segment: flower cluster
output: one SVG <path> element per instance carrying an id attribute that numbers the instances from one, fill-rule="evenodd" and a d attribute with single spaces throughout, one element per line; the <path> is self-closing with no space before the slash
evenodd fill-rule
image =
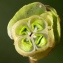
<path id="1" fill-rule="evenodd" d="M 17 52 L 21 55 L 29 57 L 33 60 L 38 60 L 48 55 L 55 46 L 59 43 L 60 37 L 60 20 L 58 15 L 55 9 L 47 5 L 45 5 L 39 2 L 33 2 L 35 3 L 31 3 L 29 4 L 24 6 L 17 12 L 16 13 L 13 18 L 12 18 L 8 24 L 7 29 L 9 37 L 14 40 L 14 45 Z"/>

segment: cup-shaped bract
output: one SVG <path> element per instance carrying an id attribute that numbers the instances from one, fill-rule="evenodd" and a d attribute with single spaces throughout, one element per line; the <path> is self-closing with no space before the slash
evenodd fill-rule
<path id="1" fill-rule="evenodd" d="M 54 8 L 51 7 L 47 5 L 45 5 L 39 2 L 35 2 L 30 4 L 29 4 L 22 7 L 14 16 L 10 21 L 7 28 L 8 34 L 11 39 L 14 39 L 14 45 L 17 52 L 21 55 L 29 57 L 33 60 L 35 60 L 35 61 L 40 59 L 48 55 L 55 47 L 55 45 L 56 47 L 58 43 L 59 45 L 60 35 L 60 20 L 59 16 Z"/>

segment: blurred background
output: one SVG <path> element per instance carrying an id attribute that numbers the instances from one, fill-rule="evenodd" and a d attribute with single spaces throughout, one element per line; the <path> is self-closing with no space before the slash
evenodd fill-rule
<path id="1" fill-rule="evenodd" d="M 13 44 L 13 40 L 10 39 L 7 34 L 7 26 L 9 21 L 13 16 L 16 12 L 17 11 L 24 5 L 29 4 L 27 3 L 31 3 L 37 1 L 42 2 L 44 4 L 49 5 L 56 9 L 61 19 L 61 24 L 60 22 L 61 26 L 61 29 L 63 27 L 62 23 L 63 25 L 63 4 L 62 0 L 0 0 L 0 63 L 29 63 L 29 62 L 28 58 L 22 56 L 17 53 L 15 49 Z M 63 36 L 61 36 L 61 38 L 59 46 L 51 53 L 50 54 L 50 55 L 40 60 L 39 59 L 39 63 L 63 63 L 63 41 L 62 40 Z M 63 35 L 62 30 L 61 31 L 61 35 Z"/>

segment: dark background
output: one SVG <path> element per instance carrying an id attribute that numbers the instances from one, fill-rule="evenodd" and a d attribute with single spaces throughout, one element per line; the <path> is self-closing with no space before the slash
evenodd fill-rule
<path id="1" fill-rule="evenodd" d="M 20 55 L 16 52 L 13 44 L 13 40 L 10 39 L 7 34 L 7 25 L 10 19 L 12 18 L 16 11 L 18 11 L 23 5 L 33 2 L 38 1 L 43 3 L 44 4 L 50 5 L 50 6 L 54 7 L 57 11 L 61 19 L 61 23 L 59 24 L 61 24 L 61 28 L 63 28 L 63 24 L 62 26 L 63 22 L 63 4 L 62 0 L 0 0 L 0 63 L 29 63 L 28 58 L 26 58 Z M 50 55 L 40 60 L 39 59 L 39 63 L 63 63 L 63 41 L 62 40 L 63 36 L 61 36 L 61 38 L 59 46 L 51 53 L 50 54 Z M 63 35 L 63 33 L 60 34 Z M 61 31 L 62 33 L 62 30 Z"/>

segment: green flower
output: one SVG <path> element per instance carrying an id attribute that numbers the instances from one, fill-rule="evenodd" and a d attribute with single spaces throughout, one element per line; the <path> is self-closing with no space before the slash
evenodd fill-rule
<path id="1" fill-rule="evenodd" d="M 14 16 L 10 21 L 8 24 L 7 29 L 9 37 L 14 40 L 14 45 L 17 52 L 22 55 L 25 56 L 29 57 L 33 60 L 38 60 L 48 55 L 52 50 L 59 42 L 60 38 L 60 20 L 58 15 L 55 9 L 49 6 L 47 6 L 39 2 L 36 2 L 29 4 L 22 7 Z"/>

